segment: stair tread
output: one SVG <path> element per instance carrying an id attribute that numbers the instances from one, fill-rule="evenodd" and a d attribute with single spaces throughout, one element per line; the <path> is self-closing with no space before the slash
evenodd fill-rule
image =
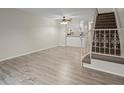
<path id="1" fill-rule="evenodd" d="M 96 19 L 96 23 L 98 21 L 115 21 L 115 17 L 114 19 Z"/>
<path id="2" fill-rule="evenodd" d="M 117 25 L 94 25 L 97 27 L 107 26 L 111 27 L 115 27 Z"/>
<path id="3" fill-rule="evenodd" d="M 101 13 L 97 15 L 113 15 L 115 13 L 113 12 L 109 12 L 107 13 Z"/>
<path id="4" fill-rule="evenodd" d="M 108 28 L 117 28 L 117 26 L 110 26 L 112 27 L 108 26 L 97 26 L 94 28 L 102 28 L 100 29 L 105 28 L 107 29 Z"/>
<path id="5" fill-rule="evenodd" d="M 102 20 L 97 20 L 96 23 L 115 23 L 117 22 L 113 20 L 113 21 L 104 20 L 100 21 Z"/>
<path id="6" fill-rule="evenodd" d="M 113 15 L 98 15 L 98 17 L 114 17 L 114 13 Z"/>
<path id="7" fill-rule="evenodd" d="M 108 24 L 112 25 L 116 25 L 116 22 L 96 22 L 96 24 L 98 24 L 103 25 L 101 24 L 105 25 L 104 24 L 110 25 Z"/>
<path id="8" fill-rule="evenodd" d="M 97 17 L 97 20 L 104 20 L 102 19 L 106 20 L 111 19 L 115 19 L 115 17 Z"/>
<path id="9" fill-rule="evenodd" d="M 117 28 L 117 26 L 112 27 L 108 27 L 104 26 L 106 27 L 101 26 L 97 26 L 97 27 L 94 28 L 97 29 L 110 29 Z"/>
<path id="10" fill-rule="evenodd" d="M 115 27 L 116 25 L 117 24 L 113 25 L 107 24 L 109 25 L 105 24 L 104 25 L 102 24 L 97 24 L 94 26 L 98 27 L 97 26 L 103 27 L 107 26 L 105 27 Z"/>

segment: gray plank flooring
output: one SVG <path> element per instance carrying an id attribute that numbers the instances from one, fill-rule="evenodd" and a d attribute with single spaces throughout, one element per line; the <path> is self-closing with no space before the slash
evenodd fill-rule
<path id="1" fill-rule="evenodd" d="M 92 85 L 106 84 L 124 84 L 124 77 L 122 77 L 106 73 L 90 69 L 81 67 L 81 61 L 80 57 L 81 57 L 79 48 L 69 47 L 57 47 L 49 49 L 42 51 L 19 57 L 9 60 L 1 62 L 0 63 L 0 84 L 3 85 L 46 85 L 50 84 L 55 85 L 66 85 L 64 84 L 71 85 L 81 85 L 88 84 Z"/>

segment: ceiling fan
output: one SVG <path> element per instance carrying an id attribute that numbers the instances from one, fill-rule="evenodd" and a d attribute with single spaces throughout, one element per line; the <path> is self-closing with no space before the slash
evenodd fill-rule
<path id="1" fill-rule="evenodd" d="M 67 21 L 71 21 L 73 19 L 71 18 L 66 18 L 64 15 L 62 21 L 66 21 L 65 22 Z"/>
<path id="2" fill-rule="evenodd" d="M 72 18 L 66 18 L 64 15 L 60 23 L 61 24 L 68 24 L 68 22 L 71 22 Z"/>
<path id="3" fill-rule="evenodd" d="M 59 12 L 55 14 L 49 16 L 47 17 L 56 21 L 61 24 L 67 24 L 73 20 L 71 19 L 75 19 L 78 18 L 76 19 L 81 18 L 83 17 L 79 15 L 77 15 L 77 12 L 75 13 L 76 12 L 72 13 L 69 12 L 68 14 L 65 10 L 66 9 L 59 9 Z"/>

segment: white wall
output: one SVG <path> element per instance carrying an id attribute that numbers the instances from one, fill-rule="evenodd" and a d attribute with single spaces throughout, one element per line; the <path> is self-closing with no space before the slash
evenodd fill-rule
<path id="1" fill-rule="evenodd" d="M 24 54 L 41 49 L 47 49 L 45 48 L 53 47 L 58 45 L 58 30 L 56 22 L 45 19 L 38 17 L 35 16 L 19 10 L 13 9 L 0 9 L 0 61 L 5 59 L 20 55 Z"/>
<path id="2" fill-rule="evenodd" d="M 67 46 L 80 47 L 81 47 L 81 41 L 79 37 L 67 37 Z"/>
<path id="3" fill-rule="evenodd" d="M 98 9 L 98 13 L 105 13 L 110 12 L 114 12 L 113 9 L 114 8 L 96 8 Z"/>
<path id="4" fill-rule="evenodd" d="M 119 31 L 120 40 L 121 44 L 121 54 L 124 58 L 124 40 L 123 42 L 124 39 L 124 8 L 118 8 L 116 9 L 118 14 L 120 25 L 120 29 L 123 29 L 122 31 Z"/>

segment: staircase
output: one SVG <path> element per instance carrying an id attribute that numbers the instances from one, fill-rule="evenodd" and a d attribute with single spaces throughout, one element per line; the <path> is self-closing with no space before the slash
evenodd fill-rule
<path id="1" fill-rule="evenodd" d="M 98 14 L 96 21 L 95 29 L 110 29 L 117 28 L 115 17 L 114 12 L 110 12 L 112 13 L 106 13 Z"/>
<path id="2" fill-rule="evenodd" d="M 96 17 L 96 22 L 95 27 L 93 39 L 92 48 L 93 55 L 91 56 L 95 59 L 98 59 L 111 62 L 119 63 L 124 64 L 124 60 L 119 58 L 117 58 L 121 55 L 120 42 L 120 41 L 118 33 L 116 21 L 115 17 L 114 12 L 109 12 L 111 13 L 106 13 L 98 14 L 97 19 Z"/>
<path id="3" fill-rule="evenodd" d="M 93 69 L 105 72 L 110 73 L 117 75 L 122 76 L 124 77 L 124 58 L 121 57 L 121 54 L 120 41 L 118 32 L 122 30 L 117 29 L 117 26 L 115 17 L 114 12 L 109 12 L 111 13 L 102 13 L 97 15 L 95 27 L 94 32 L 92 46 L 92 57 L 89 63 L 86 59 L 86 62 L 85 61 L 86 57 L 87 59 L 88 57 L 87 55 L 83 61 L 85 62 L 84 64 L 83 62 L 83 66 L 87 68 Z"/>

